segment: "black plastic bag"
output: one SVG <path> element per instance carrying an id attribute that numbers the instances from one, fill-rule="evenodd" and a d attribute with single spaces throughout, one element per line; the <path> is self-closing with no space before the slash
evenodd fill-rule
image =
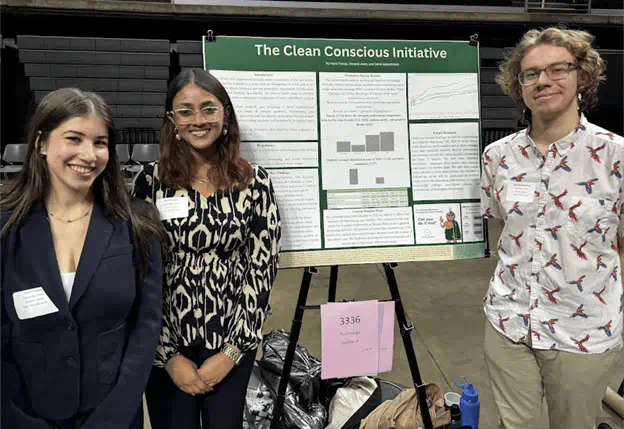
<path id="1" fill-rule="evenodd" d="M 244 411 L 244 420 L 243 429 L 269 429 L 271 424 L 274 404 L 274 399 L 265 382 L 260 369 L 256 363 L 254 363 L 251 376 L 247 387 L 246 400 Z"/>
<path id="2" fill-rule="evenodd" d="M 321 368 L 321 361 L 310 355 L 307 349 L 299 343 L 296 347 L 292 368 L 289 376 L 289 380 L 295 387 L 298 393 L 299 399 L 302 405 L 307 408 L 319 401 Z M 263 344 L 263 357 L 259 363 L 262 368 L 273 373 L 279 377 L 282 373 L 287 349 L 289 344 L 289 333 L 283 330 L 274 330 L 264 337 Z"/>
<path id="3" fill-rule="evenodd" d="M 275 401 L 280 380 L 279 376 L 254 365 L 250 381 L 248 385 L 244 416 L 244 429 L 269 429 L 273 418 Z M 293 385 L 289 382 L 286 393 L 280 428 L 295 429 L 324 429 L 328 411 L 320 404 L 315 402 L 305 409 L 299 401 Z"/>

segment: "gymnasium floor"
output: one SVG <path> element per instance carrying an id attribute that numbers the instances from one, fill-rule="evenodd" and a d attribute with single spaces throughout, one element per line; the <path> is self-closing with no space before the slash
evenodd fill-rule
<path id="1" fill-rule="evenodd" d="M 435 382 L 445 391 L 456 390 L 454 383 L 457 376 L 466 376 L 480 392 L 481 408 L 480 429 L 495 429 L 499 416 L 494 404 L 483 356 L 483 339 L 485 318 L 482 308 L 482 299 L 487 289 L 488 281 L 494 271 L 497 259 L 492 259 L 400 264 L 396 271 L 396 275 L 405 309 L 416 329 L 412 332 L 412 339 L 422 377 L 425 382 Z M 339 269 L 337 300 L 350 299 L 384 299 L 390 297 L 381 264 L 360 266 L 346 266 Z M 267 320 L 265 332 L 275 329 L 290 330 L 303 270 L 281 270 L 272 297 L 273 315 Z M 305 312 L 300 340 L 314 356 L 321 358 L 320 313 L 317 309 Z M 395 327 L 395 340 L 393 370 L 380 376 L 411 387 L 411 376 L 402 343 Z M 308 304 L 326 302 L 329 282 L 329 268 L 322 268 L 313 278 Z M 603 413 L 596 423 L 607 422 L 615 429 L 624 429 L 624 424 L 619 416 L 603 404 Z M 613 374 L 610 385 L 616 391 L 624 377 L 624 356 Z M 500 234 L 500 227 L 490 224 L 490 242 L 493 249 Z M 543 429 L 548 429 L 548 422 L 544 415 Z"/>

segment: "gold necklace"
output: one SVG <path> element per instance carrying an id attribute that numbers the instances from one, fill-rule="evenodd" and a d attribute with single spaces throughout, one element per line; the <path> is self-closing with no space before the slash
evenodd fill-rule
<path id="1" fill-rule="evenodd" d="M 74 219 L 65 220 L 55 215 L 51 212 L 48 212 L 51 217 L 55 217 L 54 218 L 67 223 L 71 223 L 81 219 L 85 217 L 91 212 L 92 208 L 92 207 L 88 210 L 82 215 Z"/>

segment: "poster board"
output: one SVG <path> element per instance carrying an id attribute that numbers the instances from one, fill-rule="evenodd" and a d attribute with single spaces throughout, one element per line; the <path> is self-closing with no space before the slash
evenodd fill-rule
<path id="1" fill-rule="evenodd" d="M 477 45 L 468 42 L 266 38 L 219 36 L 215 41 L 203 40 L 204 68 L 218 78 L 230 95 L 241 130 L 241 155 L 269 170 L 282 219 L 282 239 L 281 268 L 372 263 L 463 259 L 484 257 L 486 248 L 484 229 L 479 202 L 480 150 L 479 54 Z"/>

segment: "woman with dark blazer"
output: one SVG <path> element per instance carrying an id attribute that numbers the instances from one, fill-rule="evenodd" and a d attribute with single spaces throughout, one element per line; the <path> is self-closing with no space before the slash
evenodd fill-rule
<path id="1" fill-rule="evenodd" d="M 30 123 L 27 158 L 23 169 L 1 201 L 2 373 L 2 427 L 9 429 L 143 429 L 141 400 L 159 339 L 162 309 L 162 262 L 160 242 L 163 235 L 158 216 L 151 206 L 141 201 L 132 201 L 126 189 L 116 154 L 110 109 L 98 95 L 67 87 L 50 93 L 40 103 Z"/>

